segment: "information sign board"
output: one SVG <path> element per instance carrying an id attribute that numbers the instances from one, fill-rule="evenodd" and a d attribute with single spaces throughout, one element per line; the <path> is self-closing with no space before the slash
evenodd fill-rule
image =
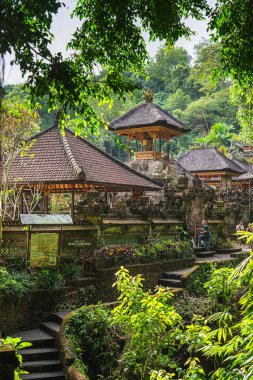
<path id="1" fill-rule="evenodd" d="M 59 247 L 59 233 L 37 233 L 33 232 L 35 233 L 31 233 L 30 244 L 30 267 L 41 267 L 56 266 L 58 257 Z"/>

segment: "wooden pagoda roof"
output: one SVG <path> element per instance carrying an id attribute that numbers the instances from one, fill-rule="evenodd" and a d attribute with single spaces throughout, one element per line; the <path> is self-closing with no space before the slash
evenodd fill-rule
<path id="1" fill-rule="evenodd" d="M 80 137 L 75 137 L 74 133 L 65 128 L 65 136 L 60 132 L 56 126 L 54 126 L 34 136 L 35 142 L 25 157 L 17 155 L 13 164 L 10 179 L 10 183 L 27 184 L 31 184 L 42 183 L 52 189 L 56 189 L 66 191 L 70 188 L 77 189 L 90 189 L 92 188 L 111 191 L 128 191 L 135 190 L 139 191 L 146 190 L 150 191 L 155 190 L 160 190 L 162 185 L 157 181 L 151 179 L 139 173 L 101 150 L 85 139 Z"/>
<path id="2" fill-rule="evenodd" d="M 190 131 L 183 123 L 166 111 L 165 111 L 153 103 L 151 102 L 145 102 L 132 109 L 123 115 L 113 120 L 110 124 L 110 129 L 115 132 L 125 130 L 129 130 L 135 128 L 139 128 L 157 126 L 162 126 L 170 130 L 177 132 L 176 135 Z"/>
<path id="3" fill-rule="evenodd" d="M 179 158 L 179 162 L 183 167 L 191 172 L 195 172 L 202 173 L 209 172 L 222 173 L 241 174 L 247 171 L 237 164 L 237 163 L 225 156 L 215 148 L 210 148 L 208 149 L 199 149 L 191 150 L 186 153 Z"/>

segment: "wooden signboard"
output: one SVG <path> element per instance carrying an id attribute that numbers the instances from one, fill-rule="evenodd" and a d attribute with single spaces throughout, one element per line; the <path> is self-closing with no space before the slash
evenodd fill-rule
<path id="1" fill-rule="evenodd" d="M 59 243 L 59 233 L 43 233 L 39 232 L 39 233 L 33 232 L 35 233 L 31 233 L 30 242 L 30 267 L 55 267 L 58 261 Z"/>

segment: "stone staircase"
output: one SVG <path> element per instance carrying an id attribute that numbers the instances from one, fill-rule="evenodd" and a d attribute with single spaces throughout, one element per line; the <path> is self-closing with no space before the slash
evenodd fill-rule
<path id="1" fill-rule="evenodd" d="M 167 272 L 162 272 L 162 277 L 158 281 L 158 285 L 160 285 L 171 288 L 172 291 L 180 291 L 185 287 L 187 282 L 186 278 L 190 275 L 201 265 L 208 262 L 219 262 L 227 260 L 233 260 L 239 256 L 243 253 L 240 248 L 236 249 L 232 252 L 220 252 L 213 249 L 208 251 L 203 247 L 196 247 L 194 249 L 196 256 L 195 264 L 191 267 L 173 271 Z"/>
<path id="2" fill-rule="evenodd" d="M 64 317 L 68 314 L 68 310 L 67 312 L 62 312 L 50 314 L 48 321 L 42 324 L 40 328 L 23 331 L 15 334 L 16 337 L 21 337 L 23 341 L 31 342 L 32 346 L 19 351 L 23 358 L 23 364 L 22 366 L 24 370 L 29 372 L 29 374 L 20 376 L 24 380 L 64 380 L 65 376 L 62 368 L 62 364 L 59 358 L 59 353 L 56 344 L 56 339 L 60 330 L 60 326 Z"/>
<path id="3" fill-rule="evenodd" d="M 162 274 L 162 278 L 158 280 L 158 284 L 163 286 L 172 288 L 174 291 L 183 289 L 185 286 L 185 280 L 184 282 L 185 277 L 189 275 L 195 271 L 198 267 L 199 266 L 191 266 L 193 267 L 186 268 L 179 270 L 167 272 L 163 272 Z"/>

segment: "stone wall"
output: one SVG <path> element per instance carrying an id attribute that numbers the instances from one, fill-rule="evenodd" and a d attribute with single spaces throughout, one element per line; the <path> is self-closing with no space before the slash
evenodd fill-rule
<path id="1" fill-rule="evenodd" d="M 75 309 L 84 304 L 95 304 L 100 301 L 105 302 L 113 301 L 117 299 L 117 292 L 112 286 L 116 279 L 115 274 L 118 268 L 97 270 L 92 278 L 80 280 L 76 287 L 64 287 L 58 290 L 34 290 L 26 297 L 20 299 L 12 298 L 0 298 L 0 331 L 5 335 L 9 335 L 18 331 L 38 327 L 42 321 L 45 321 L 49 313 L 55 311 Z M 195 260 L 191 258 L 167 262 L 159 262 L 126 266 L 129 270 L 131 275 L 142 274 L 145 280 L 145 289 L 151 289 L 156 286 L 163 271 L 174 270 L 191 266 Z"/>
<path id="2" fill-rule="evenodd" d="M 144 290 L 152 289 L 158 284 L 158 280 L 161 276 L 164 271 L 170 271 L 185 268 L 192 266 L 194 262 L 194 258 L 187 258 L 174 261 L 161 262 L 149 263 L 145 264 L 127 265 L 125 266 L 129 271 L 132 276 L 134 276 L 138 274 L 142 274 L 145 280 L 144 283 Z M 102 269 L 97 271 L 96 276 L 96 298 L 103 302 L 109 302 L 117 300 L 117 291 L 112 286 L 116 279 L 115 273 L 120 268 L 112 268 L 108 269 Z"/>
<path id="3" fill-rule="evenodd" d="M 50 289 L 39 289 L 30 292 L 28 296 L 19 299 L 8 297 L 0 297 L 0 332 L 4 335 L 9 335 L 18 331 L 38 327 L 42 321 L 45 321 L 49 313 L 55 311 L 72 309 L 86 303 L 89 304 L 94 302 L 95 286 L 95 282 L 93 278 L 79 281 L 77 287 L 64 287 L 56 290 Z"/>

